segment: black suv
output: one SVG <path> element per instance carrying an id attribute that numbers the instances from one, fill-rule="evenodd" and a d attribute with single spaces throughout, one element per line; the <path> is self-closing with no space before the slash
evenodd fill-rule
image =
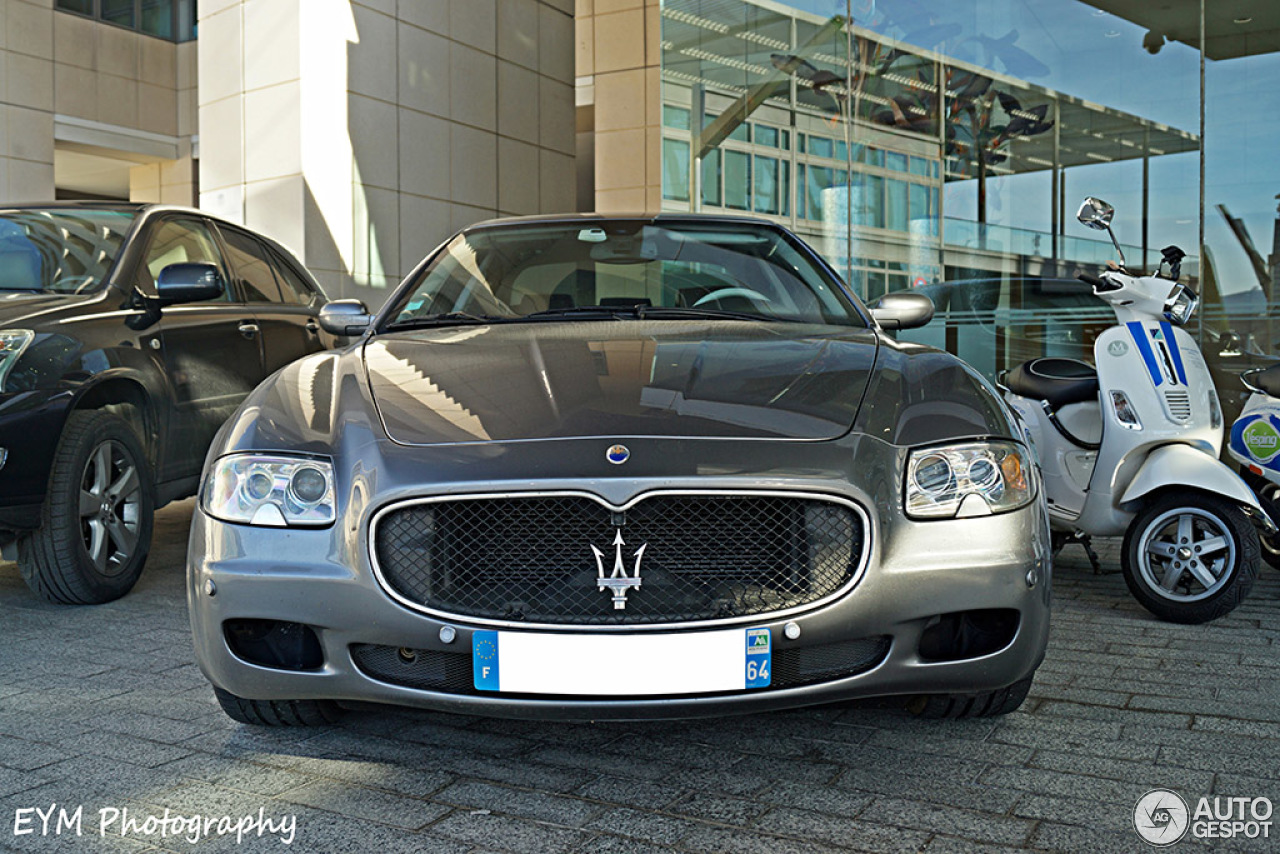
<path id="1" fill-rule="evenodd" d="M 287 250 L 268 239 L 195 210 L 146 204 L 59 203 L 0 208 L 0 545 L 6 558 L 18 560 L 22 575 L 33 590 L 51 601 L 72 604 L 99 603 L 125 595 L 136 582 L 148 553 L 155 508 L 196 492 L 203 458 L 216 430 L 257 383 L 289 362 L 336 343 L 316 320 L 325 298 L 314 280 Z"/>

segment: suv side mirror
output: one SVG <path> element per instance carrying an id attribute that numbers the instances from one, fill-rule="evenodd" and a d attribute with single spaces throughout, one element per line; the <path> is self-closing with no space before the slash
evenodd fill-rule
<path id="1" fill-rule="evenodd" d="M 205 263 L 173 263 L 162 269 L 155 283 L 157 296 L 162 306 L 176 303 L 199 302 L 217 299 L 223 295 L 225 288 L 225 283 L 216 265 Z"/>
<path id="2" fill-rule="evenodd" d="M 924 294 L 912 292 L 893 292 L 885 295 L 872 306 L 871 313 L 875 320 L 885 329 L 907 329 L 916 328 L 926 325 L 934 316 L 934 305 L 932 300 Z"/>
<path id="3" fill-rule="evenodd" d="M 363 334 L 374 319 L 362 301 L 354 299 L 330 301 L 319 310 L 318 321 L 322 328 L 333 334 L 341 336 L 357 336 Z"/>

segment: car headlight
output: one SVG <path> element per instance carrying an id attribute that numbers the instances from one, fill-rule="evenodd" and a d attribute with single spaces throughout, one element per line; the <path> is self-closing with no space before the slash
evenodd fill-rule
<path id="1" fill-rule="evenodd" d="M 333 469 L 331 462 L 319 459 L 251 454 L 236 454 L 216 459 L 207 475 L 201 500 L 204 511 L 215 518 L 230 522 L 276 527 L 295 526 L 319 527 L 331 524 L 335 519 Z"/>
<path id="2" fill-rule="evenodd" d="M 1030 458 L 1025 449 L 1012 442 L 989 441 L 913 450 L 908 457 L 905 510 L 909 517 L 923 519 L 955 518 L 968 497 L 978 495 L 984 505 L 964 507 L 963 516 L 1005 512 L 1025 506 L 1034 498 L 1034 485 L 1029 468 Z"/>
<path id="3" fill-rule="evenodd" d="M 21 355 L 35 336 L 32 330 L 20 329 L 2 329 L 0 333 L 0 392 L 3 392 L 7 377 Z"/>

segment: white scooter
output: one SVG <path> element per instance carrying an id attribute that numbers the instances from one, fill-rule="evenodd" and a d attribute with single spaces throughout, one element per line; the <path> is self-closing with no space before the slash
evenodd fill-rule
<path id="1" fill-rule="evenodd" d="M 1274 517 L 1280 509 L 1280 363 L 1269 367 L 1250 370 L 1241 373 L 1241 381 L 1252 394 L 1231 428 L 1228 449 L 1229 455 L 1241 464 L 1243 477 L 1253 489 L 1265 510 Z M 1261 536 L 1262 558 L 1273 567 L 1280 568 L 1280 533 Z"/>
<path id="2" fill-rule="evenodd" d="M 1114 211 L 1106 202 L 1089 197 L 1079 209 L 1079 222 L 1110 234 L 1122 262 L 1098 276 L 1079 275 L 1116 313 L 1118 324 L 1103 331 L 1094 342 L 1094 366 L 1072 358 L 1033 359 L 1010 370 L 1003 379 L 1007 401 L 1020 416 L 1039 457 L 1056 545 L 1081 541 L 1097 568 L 1089 537 L 1124 535 L 1122 569 L 1130 591 L 1144 607 L 1165 621 L 1200 624 L 1228 613 L 1246 597 L 1259 571 L 1259 537 L 1254 525 L 1273 532 L 1276 528 L 1244 481 L 1218 458 L 1223 436 L 1223 420 L 1216 390 L 1195 340 L 1182 328 L 1199 305 L 1198 295 L 1176 281 L 1183 252 L 1170 246 L 1155 276 L 1138 276 L 1124 269 L 1124 256 L 1109 227 Z"/>

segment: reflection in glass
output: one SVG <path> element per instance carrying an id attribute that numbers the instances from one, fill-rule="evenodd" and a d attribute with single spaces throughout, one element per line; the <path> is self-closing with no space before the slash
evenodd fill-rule
<path id="1" fill-rule="evenodd" d="M 887 288 L 936 286 L 954 282 L 1067 281 L 1116 255 L 1108 240 L 1081 228 L 1069 214 L 1084 195 L 1103 195 L 1118 206 L 1116 231 L 1132 266 L 1152 268 L 1162 247 L 1174 241 L 1189 251 L 1183 279 L 1207 290 L 1206 324 L 1216 304 L 1232 303 L 1230 324 L 1271 300 L 1254 271 L 1280 265 L 1270 241 L 1275 225 L 1280 162 L 1269 156 L 1277 97 L 1263 82 L 1280 70 L 1271 24 L 1244 25 L 1207 0 L 1174 0 L 1171 8 L 1106 0 L 853 0 L 662 0 L 662 103 L 687 108 L 696 84 L 714 135 L 692 154 L 717 176 L 697 201 L 704 210 L 749 210 L 785 223 L 816 247 L 859 294 L 872 299 Z M 1208 130 L 1222 154 L 1206 148 L 1205 232 L 1214 258 L 1199 259 L 1199 32 L 1177 22 L 1196 22 L 1203 7 L 1212 45 L 1207 54 Z M 982 365 L 1005 367 L 1016 349 L 1004 335 L 989 337 Z M 945 311 L 931 327 L 913 332 L 940 346 L 954 346 L 957 336 Z M 1261 327 L 1250 334 L 1275 351 L 1280 334 Z M 1000 291 L 1014 305 L 1021 298 L 1017 287 Z M 667 201 L 672 209 L 688 209 L 694 202 Z"/>

